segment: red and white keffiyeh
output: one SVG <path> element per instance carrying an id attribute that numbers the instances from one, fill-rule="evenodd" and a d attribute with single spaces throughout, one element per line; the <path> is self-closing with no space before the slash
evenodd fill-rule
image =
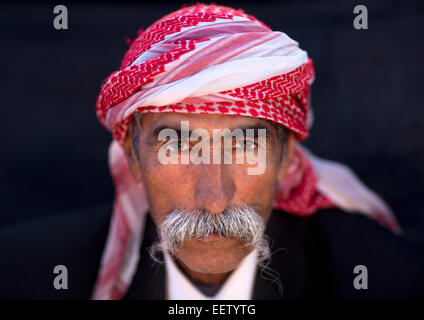
<path id="1" fill-rule="evenodd" d="M 112 133 L 114 138 L 109 151 L 109 163 L 116 190 L 112 219 L 97 281 L 92 299 L 119 299 L 124 296 L 136 270 L 148 204 L 143 184 L 136 185 L 132 178 L 121 146 L 133 113 L 170 112 L 209 114 L 223 114 L 256 117 L 276 122 L 295 132 L 298 140 L 302 141 L 307 137 L 311 119 L 309 101 L 309 89 L 314 77 L 313 63 L 306 53 L 298 47 L 298 43 L 281 32 L 272 31 L 268 26 L 240 10 L 214 5 L 199 4 L 183 8 L 164 17 L 144 31 L 139 31 L 139 36 L 131 45 L 123 60 L 121 67 L 107 78 L 97 100 L 96 111 L 99 119 Z M 275 208 L 300 216 L 308 216 L 320 209 L 336 206 L 348 212 L 357 212 L 370 217 L 397 233 L 400 228 L 394 215 L 386 204 L 377 195 L 362 184 L 350 169 L 343 165 L 318 158 L 297 144 L 295 155 L 284 181 L 277 188 L 274 204 Z"/>

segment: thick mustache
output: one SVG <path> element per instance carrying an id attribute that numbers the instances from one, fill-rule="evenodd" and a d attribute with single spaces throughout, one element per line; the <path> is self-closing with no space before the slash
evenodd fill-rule
<path id="1" fill-rule="evenodd" d="M 163 219 L 161 225 L 161 238 L 167 245 L 168 249 L 173 249 L 181 243 L 189 239 L 201 239 L 215 234 L 229 238 L 233 238 L 253 244 L 261 239 L 264 229 L 264 224 L 262 218 L 252 207 L 245 205 L 235 207 L 231 207 L 220 213 L 213 213 L 207 210 L 199 210 L 177 209 L 172 212 Z"/>

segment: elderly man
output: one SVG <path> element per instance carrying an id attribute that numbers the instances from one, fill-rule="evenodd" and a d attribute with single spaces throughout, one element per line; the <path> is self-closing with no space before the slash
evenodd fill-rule
<path id="1" fill-rule="evenodd" d="M 74 290 L 70 297 L 89 297 L 93 299 L 296 299 L 315 298 L 402 299 L 420 296 L 423 291 L 423 260 L 397 235 L 402 231 L 389 207 L 374 193 L 362 184 L 350 170 L 343 165 L 319 159 L 298 144 L 307 137 L 311 119 L 308 90 L 315 76 L 312 61 L 296 42 L 283 33 L 273 31 L 263 23 L 239 10 L 220 6 L 197 4 L 167 15 L 139 35 L 126 54 L 120 69 L 109 76 L 101 89 L 96 108 L 99 119 L 112 132 L 114 139 L 110 148 L 110 166 L 116 189 L 113 213 L 101 261 L 99 253 L 105 236 L 93 222 L 81 232 L 74 251 L 67 260 L 72 267 L 84 260 L 85 271 L 80 267 L 69 268 L 69 290 Z M 49 261 L 57 264 L 61 262 L 53 257 Z"/>

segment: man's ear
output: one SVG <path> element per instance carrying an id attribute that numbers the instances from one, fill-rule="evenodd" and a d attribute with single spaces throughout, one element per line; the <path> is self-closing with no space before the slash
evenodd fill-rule
<path id="1" fill-rule="evenodd" d="M 134 152 L 134 149 L 132 145 L 132 125 L 130 125 L 128 129 L 127 134 L 125 138 L 123 143 L 123 147 L 124 151 L 130 171 L 137 185 L 139 183 L 142 181 L 142 174 L 139 161 L 136 156 Z"/>
<path id="2" fill-rule="evenodd" d="M 286 149 L 283 155 L 283 158 L 280 165 L 277 176 L 277 181 L 280 182 L 283 180 L 286 175 L 287 171 L 292 160 L 294 155 L 296 140 L 295 134 L 293 132 L 289 131 L 287 136 Z"/>

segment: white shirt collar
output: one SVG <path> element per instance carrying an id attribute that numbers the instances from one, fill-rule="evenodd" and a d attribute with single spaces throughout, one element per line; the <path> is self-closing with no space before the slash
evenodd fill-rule
<path id="1" fill-rule="evenodd" d="M 165 282 L 166 298 L 169 300 L 248 300 L 252 299 L 253 288 L 257 265 L 257 250 L 255 249 L 245 257 L 242 260 L 239 265 L 226 280 L 216 295 L 212 297 L 209 297 L 205 295 L 191 283 L 191 282 L 181 271 L 168 253 L 165 253 L 165 260 L 166 278 Z"/>

